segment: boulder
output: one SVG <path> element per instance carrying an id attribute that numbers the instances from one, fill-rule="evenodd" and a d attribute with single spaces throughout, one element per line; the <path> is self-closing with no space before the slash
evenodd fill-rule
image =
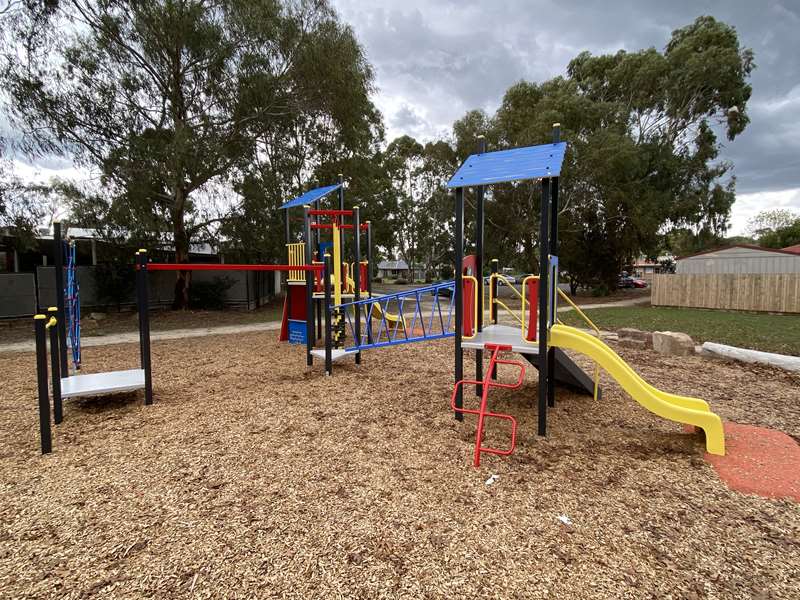
<path id="1" fill-rule="evenodd" d="M 107 314 L 106 313 L 98 312 L 91 312 L 88 318 L 94 321 L 99 321 L 103 320 L 107 318 Z"/>
<path id="2" fill-rule="evenodd" d="M 644 349 L 653 347 L 653 334 L 650 332 L 643 331 L 633 328 L 623 328 L 617 331 L 620 345 Z"/>
<path id="3" fill-rule="evenodd" d="M 690 356 L 695 354 L 695 346 L 694 342 L 690 336 L 684 333 L 678 332 L 662 331 L 664 332 L 653 332 L 652 339 L 653 349 L 661 354 L 679 356 Z"/>

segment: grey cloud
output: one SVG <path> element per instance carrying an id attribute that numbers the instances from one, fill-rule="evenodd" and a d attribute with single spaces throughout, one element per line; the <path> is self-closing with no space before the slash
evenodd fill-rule
<path id="1" fill-rule="evenodd" d="M 394 109 L 405 104 L 424 115 L 429 129 L 412 122 L 405 131 L 396 116 L 389 119 L 390 133 L 413 133 L 422 130 L 429 138 L 450 127 L 453 121 L 472 108 L 495 109 L 507 87 L 521 79 L 539 81 L 564 73 L 569 60 L 584 49 L 596 54 L 653 47 L 663 49 L 672 31 L 692 22 L 698 15 L 709 14 L 737 28 L 742 45 L 754 49 L 758 66 L 751 79 L 754 92 L 749 107 L 751 123 L 745 133 L 725 146 L 722 157 L 734 162 L 740 192 L 800 188 L 798 173 L 800 96 L 793 90 L 800 82 L 800 3 L 775 0 L 742 2 L 673 0 L 569 1 L 493 0 L 446 1 L 407 0 L 401 4 L 388 0 L 374 0 L 367 7 L 358 0 L 334 0 L 335 5 L 355 29 L 376 69 L 380 92 L 391 98 Z"/>

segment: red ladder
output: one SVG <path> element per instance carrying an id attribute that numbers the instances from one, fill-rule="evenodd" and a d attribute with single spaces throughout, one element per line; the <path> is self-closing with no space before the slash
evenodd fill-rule
<path id="1" fill-rule="evenodd" d="M 483 381 L 473 380 L 461 380 L 455 384 L 451 400 L 451 408 L 458 413 L 462 413 L 478 415 L 478 419 L 474 457 L 474 467 L 480 467 L 480 457 L 483 452 L 504 456 L 510 455 L 515 449 L 517 421 L 510 415 L 488 412 L 487 408 L 489 391 L 491 387 L 514 389 L 521 387 L 525 373 L 525 367 L 523 363 L 511 360 L 502 360 L 498 358 L 500 352 L 509 351 L 513 348 L 509 345 L 485 344 L 485 348 L 493 352 Z M 482 446 L 484 425 L 487 417 L 503 419 L 511 422 L 511 441 L 509 450 L 502 450 Z M 483 385 L 482 391 L 480 409 L 476 410 L 457 407 L 455 403 L 458 389 L 466 384 Z M 520 370 L 518 380 L 514 384 L 499 383 L 491 379 L 491 375 L 495 370 L 496 364 L 504 364 L 517 366 Z"/>

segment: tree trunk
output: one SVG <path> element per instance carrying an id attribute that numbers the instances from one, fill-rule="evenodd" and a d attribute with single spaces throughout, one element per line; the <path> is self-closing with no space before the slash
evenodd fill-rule
<path id="1" fill-rule="evenodd" d="M 186 195 L 185 190 L 178 188 L 175 193 L 175 210 L 173 216 L 175 255 L 177 263 L 189 263 L 189 241 L 185 227 L 184 220 L 184 210 Z M 176 279 L 174 291 L 173 310 L 189 309 L 189 291 L 191 283 L 191 271 L 178 271 Z"/>

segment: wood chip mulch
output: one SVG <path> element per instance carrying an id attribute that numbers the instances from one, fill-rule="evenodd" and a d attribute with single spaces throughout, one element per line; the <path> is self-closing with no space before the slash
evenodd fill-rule
<path id="1" fill-rule="evenodd" d="M 337 364 L 332 378 L 323 378 L 319 364 L 305 372 L 303 348 L 277 343 L 275 332 L 157 342 L 153 348 L 155 404 L 144 408 L 139 394 L 67 402 L 64 423 L 55 429 L 54 453 L 43 458 L 38 452 L 34 357 L 29 354 L 0 356 L 0 596 L 11 598 L 242 598 L 799 598 L 800 590 L 800 505 L 788 499 L 766 499 L 729 490 L 703 458 L 703 440 L 642 409 L 603 374 L 603 401 L 559 391 L 547 438 L 536 437 L 536 371 L 531 369 L 521 390 L 492 390 L 491 408 L 519 418 L 518 451 L 508 459 L 485 455 L 478 471 L 471 466 L 475 421 L 455 422 L 447 408 L 452 387 L 452 340 L 369 351 L 362 365 Z M 730 365 L 697 358 L 664 358 L 645 351 L 619 350 L 654 386 L 705 398 L 724 419 L 782 430 L 797 439 L 800 434 L 800 377 L 764 367 Z M 85 349 L 84 363 L 92 372 L 135 367 L 139 350 L 132 344 Z M 504 447 L 508 441 L 505 426 L 489 423 L 486 444 Z"/>

